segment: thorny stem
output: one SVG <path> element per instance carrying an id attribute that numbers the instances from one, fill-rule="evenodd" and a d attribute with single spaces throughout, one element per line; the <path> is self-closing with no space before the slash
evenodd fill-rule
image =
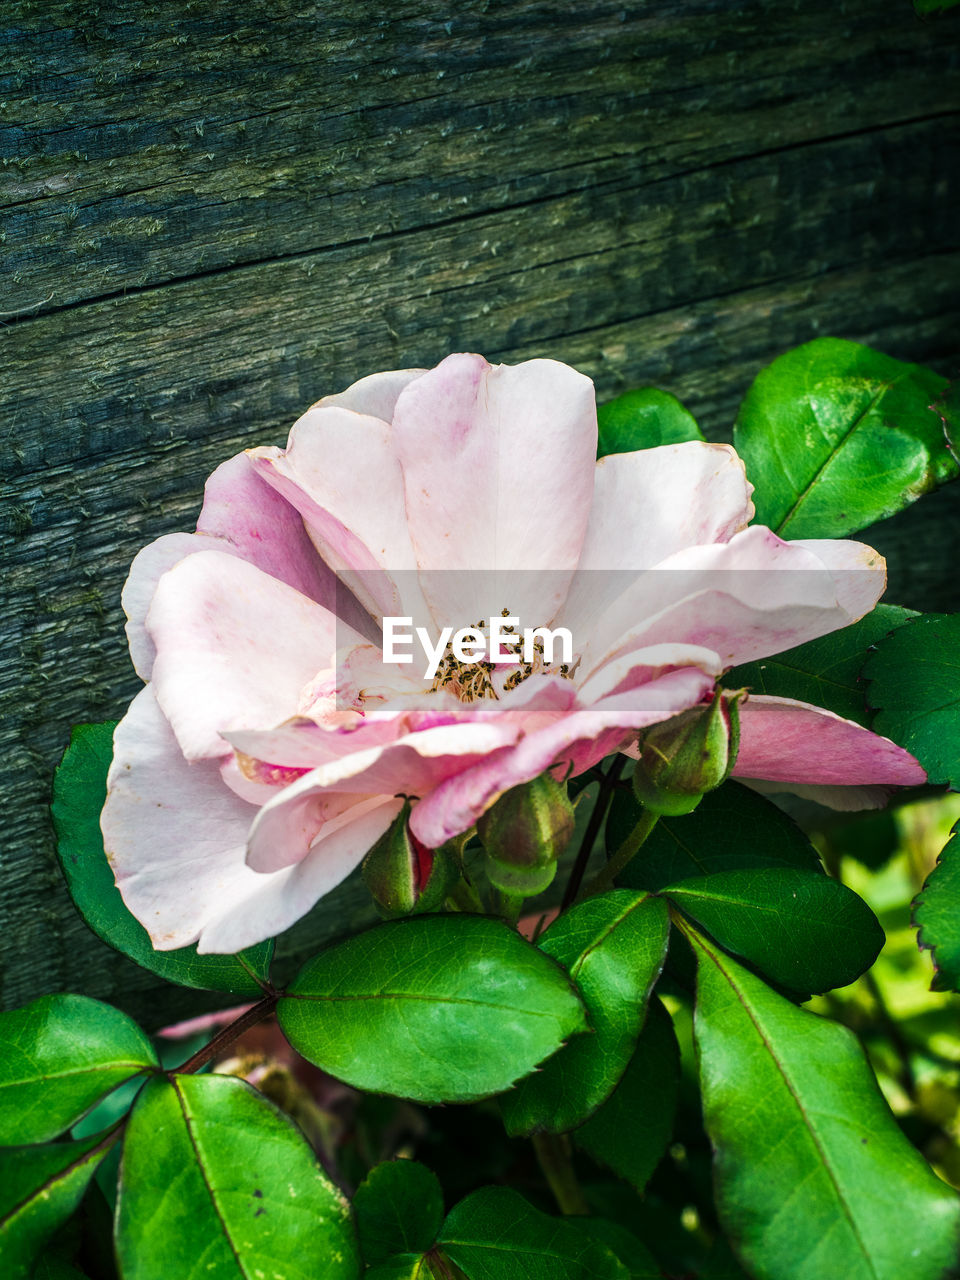
<path id="1" fill-rule="evenodd" d="M 591 853 L 611 800 L 615 787 L 626 764 L 626 756 L 619 754 L 601 780 L 599 792 L 572 869 L 562 900 L 561 911 L 565 911 L 577 898 Z"/>
<path id="2" fill-rule="evenodd" d="M 660 816 L 645 808 L 638 823 L 609 860 L 606 866 L 589 887 L 589 894 L 595 894 L 610 888 L 618 877 L 635 855 L 653 830 Z"/>
<path id="3" fill-rule="evenodd" d="M 195 1072 L 218 1056 L 244 1032 L 270 1015 L 275 1009 L 279 996 L 278 992 L 272 991 L 262 999 L 221 1030 L 216 1036 L 183 1064 L 167 1074 L 183 1074 Z"/>
<path id="4" fill-rule="evenodd" d="M 589 1214 L 590 1210 L 576 1177 L 571 1156 L 569 1140 L 563 1135 L 539 1133 L 532 1136 L 532 1142 L 540 1167 L 562 1213 L 566 1216 L 584 1216 Z"/>

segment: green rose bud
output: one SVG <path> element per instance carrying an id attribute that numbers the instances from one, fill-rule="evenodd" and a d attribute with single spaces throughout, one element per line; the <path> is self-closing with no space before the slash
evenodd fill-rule
<path id="1" fill-rule="evenodd" d="M 382 916 L 390 918 L 439 910 L 459 877 L 458 859 L 446 846 L 435 850 L 427 849 L 409 829 L 410 801 L 405 799 L 403 808 L 389 828 L 367 853 L 362 865 L 362 876 L 375 901 Z"/>
<path id="2" fill-rule="evenodd" d="M 641 733 L 639 739 L 640 757 L 633 776 L 634 791 L 645 808 L 658 815 L 677 816 L 691 812 L 699 803 L 704 793 L 717 787 L 728 778 L 736 761 L 739 739 L 738 703 L 744 694 L 739 691 L 732 694 L 717 690 L 711 702 L 690 709 Z"/>
<path id="3" fill-rule="evenodd" d="M 554 879 L 558 858 L 570 840 L 574 825 L 574 812 L 564 784 L 559 784 L 547 773 L 535 779 L 506 791 L 478 820 L 477 831 L 485 849 L 485 870 L 492 885 L 503 892 L 515 896 L 530 897 L 542 892 Z"/>

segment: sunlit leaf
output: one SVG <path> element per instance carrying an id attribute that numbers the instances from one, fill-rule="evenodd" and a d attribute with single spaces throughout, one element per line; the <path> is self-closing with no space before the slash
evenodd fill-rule
<path id="1" fill-rule="evenodd" d="M 223 1075 L 187 1075 L 148 1081 L 132 1112 L 124 1146 L 116 1226 L 117 1252 L 124 1280 L 253 1280 L 258 1274 L 292 1280 L 356 1280 L 362 1271 L 348 1204 L 325 1175 L 299 1129 L 243 1080 Z"/>
<path id="2" fill-rule="evenodd" d="M 671 394 L 653 387 L 647 387 L 629 391 L 598 407 L 598 457 L 694 440 L 704 439 L 694 418 L 678 399 Z"/>
<path id="3" fill-rule="evenodd" d="M 648 996 L 663 966 L 670 927 L 665 903 L 642 892 L 618 890 L 586 900 L 562 915 L 543 935 L 537 945 L 569 972 L 585 1002 L 592 1034 L 576 1037 L 535 1072 L 499 1100 L 507 1129 L 512 1135 L 539 1132 L 561 1133 L 582 1123 L 612 1093 L 631 1058 L 646 1011 Z"/>
<path id="4" fill-rule="evenodd" d="M 277 1008 L 281 1028 L 296 1049 L 322 1069 L 356 1087 L 426 1102 L 467 1101 L 503 1091 L 558 1049 L 567 1037 L 586 1028 L 585 1010 L 568 977 L 558 965 L 499 920 L 464 914 L 417 917 L 383 924 L 321 953 L 305 965 Z"/>
<path id="5" fill-rule="evenodd" d="M 699 961 L 695 1028 L 706 1124 L 714 1148 L 717 1209 L 725 1231 L 750 1273 L 760 1280 L 822 1280 L 834 1276 L 860 1280 L 940 1280 L 957 1257 L 960 1244 L 960 1199 L 934 1174 L 894 1121 L 860 1046 L 849 1030 L 791 1004 L 705 939 L 691 935 Z"/>
<path id="6" fill-rule="evenodd" d="M 734 428 L 734 442 L 754 485 L 757 522 L 790 539 L 845 536 L 899 511 L 926 492 L 958 475 L 960 468 L 947 447 L 941 418 L 931 407 L 946 387 L 946 380 L 922 366 L 904 363 L 854 342 L 823 337 L 789 351 L 759 373 L 741 405 Z"/>
<path id="7" fill-rule="evenodd" d="M 931 951 L 935 970 L 933 989 L 960 991 L 960 822 L 954 826 L 950 838 L 937 859 L 937 865 L 928 877 L 913 905 L 912 921 L 918 928 L 918 941 L 920 946 Z"/>
<path id="8" fill-rule="evenodd" d="M 74 995 L 52 995 L 40 997 L 24 1008 L 0 1014 L 0 1145 L 44 1142 L 61 1134 L 98 1101 L 125 1080 L 159 1065 L 150 1041 L 131 1019 L 116 1009 L 86 997 Z"/>
<path id="9" fill-rule="evenodd" d="M 884 933 L 875 915 L 857 894 L 836 880 L 815 873 L 787 868 L 763 868 L 725 872 L 685 880 L 662 890 L 727 950 L 751 962 L 776 984 L 807 995 L 848 985 L 872 965 L 884 943 Z"/>

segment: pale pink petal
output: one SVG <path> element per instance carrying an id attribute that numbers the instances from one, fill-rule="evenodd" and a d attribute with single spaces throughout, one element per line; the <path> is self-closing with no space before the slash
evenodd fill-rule
<path id="1" fill-rule="evenodd" d="M 748 779 L 831 786 L 919 785 L 926 781 L 926 773 L 911 754 L 888 739 L 821 708 L 787 698 L 759 695 L 749 697 L 740 708 L 741 741 L 734 776 Z"/>
<path id="2" fill-rule="evenodd" d="M 224 905 L 204 928 L 198 940 L 199 953 L 231 953 L 283 932 L 309 911 L 318 900 L 332 891 L 358 866 L 367 852 L 387 829 L 402 807 L 402 800 L 378 797 L 372 800 L 359 802 L 329 833 L 323 833 L 301 861 L 272 874 L 262 875 L 244 868 L 253 880 L 247 880 L 243 892 Z"/>
<path id="3" fill-rule="evenodd" d="M 121 594 L 121 603 L 127 619 L 126 632 L 131 658 L 137 674 L 146 682 L 150 679 L 156 652 L 155 646 L 144 625 L 160 577 L 189 555 L 214 548 L 230 550 L 218 541 L 194 534 L 174 533 L 162 536 L 144 547 L 133 560 Z"/>
<path id="4" fill-rule="evenodd" d="M 294 424 L 286 450 L 260 448 L 249 451 L 258 474 L 301 513 L 309 536 L 322 556 L 372 614 L 415 615 L 419 624 L 427 622 L 426 610 L 419 599 L 415 558 L 407 525 L 402 473 L 389 425 L 378 418 L 337 407 L 311 409 Z M 400 591 L 388 571 L 400 571 L 404 589 Z"/>
<path id="5" fill-rule="evenodd" d="M 255 869 L 272 872 L 303 858 L 330 815 L 327 807 L 338 800 L 338 794 L 388 797 L 425 794 L 447 778 L 518 738 L 519 728 L 499 721 L 441 726 L 413 734 L 386 745 L 358 751 L 317 768 L 273 797 L 260 811 L 250 833 L 248 863 Z"/>
<path id="6" fill-rule="evenodd" d="M 217 761 L 187 762 L 153 695 L 152 686 L 147 686 L 134 700 L 114 735 L 114 757 L 108 776 L 108 794 L 101 818 L 105 850 L 126 905 L 149 933 L 156 949 L 165 950 L 193 943 L 219 904 L 256 879 L 244 864 L 247 835 L 256 810 L 223 785 Z"/>
<path id="7" fill-rule="evenodd" d="M 241 559 L 214 550 L 187 557 L 159 580 L 146 624 L 158 650 L 152 678 L 158 702 L 170 722 L 185 755 L 190 759 L 230 754 L 230 745 L 220 736 L 222 730 L 267 726 L 281 722 L 297 712 L 302 687 L 324 666 L 329 666 L 342 625 L 323 607 Z"/>
<path id="8" fill-rule="evenodd" d="M 718 655 L 712 650 L 695 645 L 663 643 L 630 651 L 599 667 L 578 689 L 578 700 L 581 705 L 590 704 L 656 679 L 670 671 L 688 667 L 697 667 L 715 680 L 722 674 L 724 667 Z"/>
<path id="9" fill-rule="evenodd" d="M 169 950 L 197 942 L 200 952 L 232 953 L 275 935 L 304 915 L 320 897 L 332 890 L 356 867 L 399 810 L 401 803 L 390 798 L 356 804 L 349 822 L 345 810 L 299 865 L 264 876 L 245 864 L 247 833 L 257 810 L 222 784 L 217 761 L 187 762 L 148 685 L 137 697 L 114 735 L 114 761 L 109 774 L 107 802 L 101 819 L 105 848 L 127 906 L 148 931 L 157 950 Z"/>
<path id="10" fill-rule="evenodd" d="M 643 571 L 689 546 L 726 542 L 749 523 L 755 513 L 744 466 L 731 446 L 691 441 L 641 451 L 607 456 L 596 462 L 593 503 L 577 571 L 559 620 L 578 634 L 586 633 L 590 621 L 602 611 L 626 581 L 618 571 Z"/>
<path id="11" fill-rule="evenodd" d="M 751 526 L 724 544 L 691 548 L 668 558 L 650 571 L 640 574 L 595 624 L 580 667 L 585 676 L 610 657 L 641 646 L 682 642 L 712 649 L 727 667 L 771 655 L 851 624 L 857 614 L 848 607 L 863 600 L 859 586 L 848 599 L 838 599 L 835 570 L 807 548 L 786 542 L 764 527 Z"/>
<path id="12" fill-rule="evenodd" d="M 792 541 L 790 545 L 808 550 L 830 571 L 838 600 L 853 622 L 870 612 L 875 606 L 886 589 L 886 562 L 880 554 L 867 545 L 852 540 L 836 539 L 801 539 Z"/>
<path id="13" fill-rule="evenodd" d="M 322 561 L 306 533 L 300 513 L 257 475 L 248 456 L 240 453 L 224 463 L 208 478 L 196 534 L 178 533 L 162 536 L 143 549 L 134 560 L 120 599 L 127 618 L 127 636 L 134 667 L 143 680 L 149 680 L 156 648 L 143 625 L 160 576 L 187 556 L 206 550 L 217 550 L 240 557 L 334 611 L 352 627 L 371 626 L 370 619 Z"/>
<path id="14" fill-rule="evenodd" d="M 331 610 L 335 610 L 337 602 L 336 576 L 321 559 L 307 535 L 299 512 L 258 475 L 249 454 L 239 454 L 220 465 L 206 481 L 203 506 L 197 524 L 197 532 L 228 540 L 243 559 Z"/>
<path id="15" fill-rule="evenodd" d="M 425 369 L 409 369 L 376 373 L 363 378 L 349 386 L 346 390 L 323 397 L 312 408 L 340 407 L 362 414 L 378 418 L 389 424 L 392 420 L 396 403 L 400 394 L 409 383 L 425 373 Z"/>
<path id="16" fill-rule="evenodd" d="M 659 679 L 584 710 L 556 718 L 538 731 L 526 735 L 516 746 L 493 753 L 488 759 L 440 784 L 412 809 L 411 830 L 427 847 L 437 847 L 452 836 L 469 829 L 503 791 L 530 780 L 555 764 L 563 764 L 565 773 L 578 774 L 608 754 L 625 746 L 635 730 L 665 720 L 699 702 L 713 687 L 713 679 L 695 667 L 668 673 Z"/>
<path id="17" fill-rule="evenodd" d="M 593 386 L 588 378 L 553 360 L 532 360 L 516 366 L 491 366 L 479 355 L 457 354 L 409 384 L 400 395 L 394 413 L 393 440 L 403 467 L 407 515 L 419 565 L 427 572 L 423 586 L 437 623 L 463 627 L 515 603 L 501 598 L 489 579 L 506 572 L 503 591 L 509 591 L 509 572 L 544 573 L 539 598 L 528 605 L 538 624 L 549 622 L 565 594 L 568 576 L 578 561 L 590 509 L 597 432 Z"/>

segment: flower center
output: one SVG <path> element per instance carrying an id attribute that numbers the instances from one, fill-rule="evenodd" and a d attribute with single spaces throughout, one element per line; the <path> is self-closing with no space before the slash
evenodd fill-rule
<path id="1" fill-rule="evenodd" d="M 540 673 L 557 674 L 571 679 L 568 663 L 551 665 L 544 661 L 544 645 L 540 636 L 533 639 L 533 659 L 529 662 L 522 661 L 521 637 L 512 625 L 502 627 L 503 633 L 516 635 L 515 640 L 501 645 L 502 649 L 513 649 L 517 658 L 516 664 L 504 680 L 495 682 L 494 675 L 500 665 L 483 659 L 463 663 L 452 651 L 452 642 L 448 642 L 432 682 L 431 691 L 445 690 L 453 694 L 462 702 L 469 703 L 486 699 L 498 700 L 500 695 L 497 690 L 498 683 L 501 693 L 509 692 L 532 675 Z M 487 629 L 487 624 L 481 620 L 472 628 L 483 635 Z M 510 609 L 504 608 L 501 612 L 501 617 L 510 617 Z"/>

